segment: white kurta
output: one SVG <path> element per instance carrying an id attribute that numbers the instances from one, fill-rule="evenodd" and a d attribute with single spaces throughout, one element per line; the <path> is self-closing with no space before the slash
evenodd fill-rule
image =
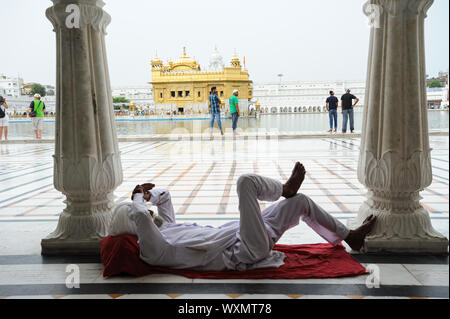
<path id="1" fill-rule="evenodd" d="M 252 174 L 243 176 L 238 180 L 237 189 L 239 197 L 240 221 L 228 223 L 218 228 L 193 224 L 177 224 L 169 192 L 164 190 L 152 190 L 151 203 L 158 207 L 158 214 L 164 219 L 165 223 L 160 229 L 154 224 L 145 204 L 142 194 L 136 194 L 133 203 L 133 211 L 130 218 L 136 223 L 142 260 L 151 265 L 179 269 L 206 270 L 248 270 L 252 269 L 281 267 L 284 263 L 285 255 L 280 252 L 272 250 L 276 243 L 286 231 L 297 225 L 301 218 L 322 236 L 335 246 L 347 237 L 349 230 L 341 223 L 315 204 L 312 200 L 305 196 L 300 194 L 293 198 L 276 203 L 261 213 L 258 200 L 273 201 L 279 200 L 282 194 L 282 184 L 275 180 Z"/>

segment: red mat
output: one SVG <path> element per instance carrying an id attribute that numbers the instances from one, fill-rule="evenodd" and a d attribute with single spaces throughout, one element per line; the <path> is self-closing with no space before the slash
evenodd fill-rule
<path id="1" fill-rule="evenodd" d="M 285 265 L 279 268 L 260 269 L 242 272 L 234 271 L 213 272 L 177 270 L 155 267 L 148 265 L 139 258 L 139 246 L 135 236 L 124 235 L 116 237 L 105 237 L 101 243 L 101 257 L 104 268 L 103 277 L 108 277 L 126 274 L 138 277 L 154 274 L 171 274 L 178 275 L 193 279 L 295 279 L 318 278 L 332 278 L 356 276 L 362 275 L 367 273 L 366 269 L 349 254 L 342 245 L 335 247 L 329 244 L 302 245 L 294 246 L 276 245 L 274 250 L 280 251 L 286 254 Z"/>

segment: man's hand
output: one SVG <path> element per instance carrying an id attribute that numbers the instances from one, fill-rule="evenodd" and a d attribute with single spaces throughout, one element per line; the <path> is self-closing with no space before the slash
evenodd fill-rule
<path id="1" fill-rule="evenodd" d="M 145 190 L 143 186 L 141 185 L 137 185 L 134 190 L 133 190 L 131 199 L 134 200 L 134 195 L 138 193 L 140 193 L 145 194 Z"/>
<path id="2" fill-rule="evenodd" d="M 145 192 L 148 192 L 156 187 L 156 185 L 149 183 L 145 183 L 147 184 L 140 185 L 144 188 Z"/>

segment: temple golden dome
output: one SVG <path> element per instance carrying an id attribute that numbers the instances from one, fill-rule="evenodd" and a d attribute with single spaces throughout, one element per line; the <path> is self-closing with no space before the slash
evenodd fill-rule
<path id="1" fill-rule="evenodd" d="M 171 66 L 172 70 L 177 71 L 190 71 L 194 70 L 196 71 L 200 71 L 200 65 L 195 60 L 190 57 L 188 57 L 186 51 L 186 47 L 184 47 L 183 50 L 183 56 L 179 57 L 175 62 L 171 63 Z"/>
<path id="2" fill-rule="evenodd" d="M 236 88 L 241 92 L 240 99 L 250 101 L 253 97 L 253 87 L 248 71 L 242 69 L 240 60 L 236 53 L 232 61 L 232 65 L 226 68 L 223 64 L 223 59 L 216 49 L 210 60 L 210 66 L 208 71 L 201 71 L 199 63 L 194 59 L 188 56 L 186 52 L 186 48 L 183 48 L 183 54 L 179 58 L 163 64 L 154 63 L 152 66 L 152 81 L 153 95 L 157 109 L 159 109 L 161 104 L 163 110 L 172 110 L 174 104 L 179 112 L 193 111 L 198 112 L 203 108 L 203 112 L 208 109 L 209 94 L 212 87 L 216 87 L 220 98 L 226 100 L 232 93 Z"/>
<path id="3" fill-rule="evenodd" d="M 151 61 L 152 69 L 159 69 L 159 70 L 163 68 L 163 61 L 159 58 L 157 54 L 156 55 Z"/>
<path id="4" fill-rule="evenodd" d="M 235 52 L 235 54 L 233 58 L 232 57 L 231 63 L 232 67 L 239 68 L 241 68 L 241 63 L 239 58 Z"/>
<path id="5" fill-rule="evenodd" d="M 158 57 L 153 58 L 152 61 L 151 59 L 152 63 L 158 64 L 161 63 L 162 65 L 163 61 Z"/>

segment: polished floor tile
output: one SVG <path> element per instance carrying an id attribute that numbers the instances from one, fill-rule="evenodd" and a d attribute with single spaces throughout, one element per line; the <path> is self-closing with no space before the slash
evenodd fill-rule
<path id="1" fill-rule="evenodd" d="M 230 142 L 134 142 L 120 143 L 125 182 L 114 191 L 118 202 L 128 201 L 134 185 L 144 182 L 154 182 L 159 187 L 170 190 L 179 221 L 217 227 L 239 219 L 238 198 L 235 184 L 242 174 L 251 173 L 261 174 L 280 180 L 288 178 L 296 161 L 303 161 L 309 173 L 302 187 L 303 192 L 344 223 L 355 216 L 365 199 L 366 189 L 357 179 L 357 161 L 359 154 L 359 138 L 349 140 L 320 139 L 280 140 L 275 145 L 261 140 L 257 144 L 246 141 Z M 232 300 L 307 299 L 401 299 L 448 296 L 448 264 L 432 264 L 375 262 L 362 265 L 378 267 L 381 289 L 387 286 L 386 296 L 379 296 L 375 291 L 365 290 L 369 275 L 347 278 L 291 280 L 202 280 L 162 274 L 136 278 L 125 276 L 103 279 L 101 264 L 89 263 L 74 264 L 80 268 L 81 285 L 94 286 L 92 294 L 73 291 L 58 295 L 43 291 L 36 296 L 22 291 L 23 296 L 3 294 L 0 298 L 93 299 L 224 299 Z M 65 207 L 64 196 L 53 187 L 53 146 L 33 144 L 1 144 L 0 166 L 0 257 L 21 260 L 20 256 L 38 258 L 41 252 L 40 241 L 56 228 L 59 215 Z M 430 211 L 433 227 L 448 237 L 449 233 L 448 218 L 448 137 L 431 137 L 434 182 L 422 194 L 424 207 Z M 20 264 L 0 262 L 0 288 L 21 285 L 32 288 L 41 285 L 65 285 L 68 264 L 46 264 L 38 263 Z M 326 241 L 301 222 L 285 234 L 279 243 L 289 245 L 322 243 Z M 171 294 L 155 291 L 151 294 L 141 291 L 140 285 L 165 287 Z M 102 287 L 130 287 L 131 291 L 115 294 L 111 291 L 100 292 Z M 198 285 L 199 289 L 187 294 L 176 290 L 181 285 Z M 203 285 L 220 285 L 219 293 L 204 294 Z M 249 293 L 252 287 L 267 287 L 262 294 Z M 40 163 L 38 169 L 29 169 L 30 160 Z M 305 292 L 288 294 L 283 292 L 291 290 Z M 261 202 L 262 209 L 272 204 Z M 237 291 L 229 291 L 228 287 L 238 287 Z M 284 285 L 281 293 L 278 285 Z M 336 293 L 341 288 L 342 294 Z"/>

